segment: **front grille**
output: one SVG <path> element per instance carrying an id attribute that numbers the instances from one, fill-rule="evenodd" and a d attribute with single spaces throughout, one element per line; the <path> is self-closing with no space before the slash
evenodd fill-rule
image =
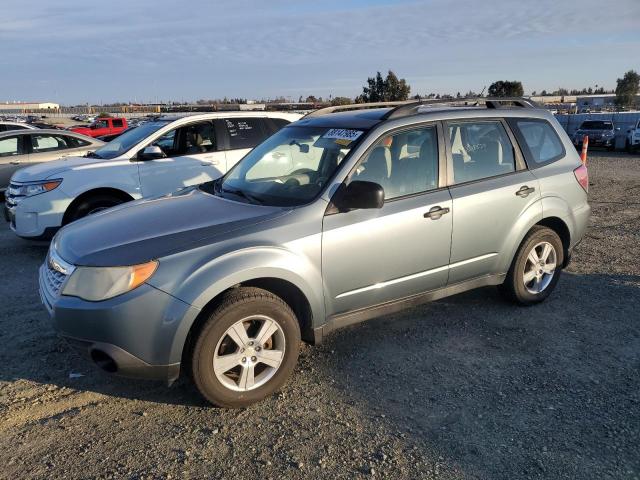
<path id="1" fill-rule="evenodd" d="M 62 259 L 55 251 L 52 244 L 44 264 L 40 268 L 39 280 L 40 284 L 40 291 L 43 302 L 49 311 L 51 311 L 55 300 L 59 297 L 66 281 L 76 268 Z"/>
<path id="2" fill-rule="evenodd" d="M 5 202 L 8 207 L 14 207 L 17 203 L 23 196 L 18 194 L 20 185 L 15 183 L 10 183 L 8 187 L 5 191 Z"/>
<path id="3" fill-rule="evenodd" d="M 50 294 L 54 296 L 58 296 L 65 281 L 68 276 L 56 270 L 51 267 L 48 257 L 45 266 L 44 264 L 45 285 Z"/>

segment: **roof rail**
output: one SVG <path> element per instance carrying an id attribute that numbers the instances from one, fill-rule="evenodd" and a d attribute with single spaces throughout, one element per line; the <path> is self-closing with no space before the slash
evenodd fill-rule
<path id="1" fill-rule="evenodd" d="M 408 100 L 406 101 L 391 101 L 383 102 L 361 103 L 343 105 L 331 106 L 315 110 L 307 114 L 304 118 L 308 118 L 321 116 L 327 114 L 343 111 L 359 110 L 372 108 L 389 107 L 394 107 L 416 103 L 412 100 Z"/>
<path id="2" fill-rule="evenodd" d="M 418 113 L 418 109 L 423 106 L 437 106 L 474 107 L 483 104 L 489 109 L 516 107 L 521 108 L 541 108 L 540 105 L 532 100 L 522 97 L 473 97 L 469 98 L 463 98 L 447 100 L 418 100 L 398 106 L 386 113 L 383 117 L 384 120 L 402 117 Z"/>
<path id="3" fill-rule="evenodd" d="M 436 106 L 441 105 L 445 106 L 466 107 L 479 106 L 483 104 L 489 109 L 516 107 L 521 108 L 541 108 L 539 104 L 530 99 L 522 97 L 469 97 L 445 100 L 439 99 L 415 100 L 362 103 L 326 107 L 308 113 L 304 118 L 311 118 L 342 111 L 360 110 L 365 109 L 385 107 L 394 107 L 381 118 L 384 120 L 398 118 L 413 114 L 419 113 L 418 109 L 423 106 Z"/>

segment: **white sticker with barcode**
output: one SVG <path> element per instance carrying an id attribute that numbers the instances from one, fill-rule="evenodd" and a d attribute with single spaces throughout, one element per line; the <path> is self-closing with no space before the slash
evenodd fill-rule
<path id="1" fill-rule="evenodd" d="M 345 129 L 329 129 L 323 136 L 323 138 L 331 139 L 335 139 L 337 143 L 344 144 L 345 142 L 348 144 L 356 140 L 363 132 L 359 130 Z"/>

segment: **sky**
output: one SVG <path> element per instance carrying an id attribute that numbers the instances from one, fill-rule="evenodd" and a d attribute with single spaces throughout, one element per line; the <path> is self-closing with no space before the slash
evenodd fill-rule
<path id="1" fill-rule="evenodd" d="M 599 86 L 611 89 L 628 69 L 640 70 L 640 0 L 395 0 L 324 0 L 320 1 L 246 0 L 221 1 L 205 0 L 3 0 L 0 21 L 0 101 L 52 101 L 67 105 L 124 101 L 192 101 L 202 98 L 237 97 L 255 99 L 281 96 L 295 100 L 301 95 L 357 97 L 368 77 L 390 69 L 410 84 L 412 94 L 478 92 L 496 80 L 521 80 L 526 92 Z"/>

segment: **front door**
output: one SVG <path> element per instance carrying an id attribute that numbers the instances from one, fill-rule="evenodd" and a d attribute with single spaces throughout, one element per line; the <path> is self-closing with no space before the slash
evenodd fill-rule
<path id="1" fill-rule="evenodd" d="M 499 255 L 505 246 L 513 244 L 512 233 L 524 211 L 531 208 L 537 209 L 541 217 L 540 188 L 536 178 L 526 167 L 518 150 L 514 148 L 515 142 L 502 120 L 450 121 L 445 129 L 449 144 L 450 189 L 454 211 L 449 280 L 450 284 L 489 274 L 499 274 Z"/>
<path id="2" fill-rule="evenodd" d="M 171 130 L 156 140 L 152 144 L 161 148 L 166 157 L 160 159 L 139 161 L 139 170 L 142 193 L 144 197 L 168 194 L 185 187 L 204 183 L 218 178 L 226 172 L 226 161 L 225 152 L 219 150 L 213 121 L 203 121 L 193 123 Z"/>
<path id="3" fill-rule="evenodd" d="M 378 183 L 385 189 L 385 202 L 382 208 L 333 213 L 325 216 L 323 224 L 322 253 L 322 269 L 325 285 L 327 312 L 333 314 L 375 305 L 443 287 L 447 281 L 453 212 L 451 197 L 440 174 L 441 167 L 444 163 L 444 154 L 438 147 L 438 132 L 435 125 L 427 125 L 381 138 L 352 172 L 348 181 L 362 180 Z"/>

